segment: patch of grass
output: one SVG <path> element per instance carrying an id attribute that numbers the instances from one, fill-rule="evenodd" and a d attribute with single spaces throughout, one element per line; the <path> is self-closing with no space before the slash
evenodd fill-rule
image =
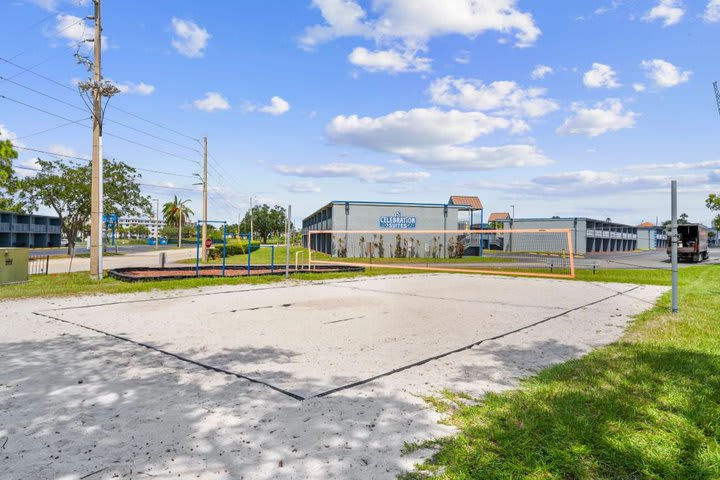
<path id="1" fill-rule="evenodd" d="M 100 281 L 91 280 L 87 272 L 77 273 L 41 275 L 30 276 L 30 281 L 26 283 L 0 286 L 0 300 L 27 298 L 102 294 L 111 294 L 145 292 L 155 290 L 164 290 L 185 289 L 221 285 L 264 284 L 277 282 L 284 279 L 278 276 L 232 277 L 220 278 L 195 278 L 176 280 L 141 282 L 123 282 L 107 276 Z"/>
<path id="2" fill-rule="evenodd" d="M 101 293 L 110 294 L 193 288 L 207 286 L 242 284 L 258 284 L 282 281 L 282 276 L 235 277 L 155 281 L 131 283 L 123 282 L 107 277 L 100 282 L 91 281 L 86 272 L 82 273 L 58 274 L 31 276 L 30 282 L 21 284 L 0 286 L 0 300 L 20 298 L 83 295 Z M 596 275 L 586 271 L 579 271 L 577 281 L 597 281 L 661 285 L 669 284 L 669 273 L 660 271 L 618 270 L 604 270 Z M 312 273 L 292 274 L 291 279 L 309 281 L 363 277 L 373 277 L 385 275 L 403 275 L 433 273 L 430 271 L 418 271 L 387 267 L 371 267 L 362 272 Z M 683 269 L 680 273 L 681 284 L 688 284 L 684 272 L 692 269 Z M 667 280 L 662 274 L 667 274 Z"/>
<path id="3" fill-rule="evenodd" d="M 524 382 L 519 390 L 485 396 L 477 405 L 462 405 L 446 419 L 459 429 L 459 435 L 432 443 L 437 450 L 433 458 L 402 478 L 483 479 L 508 478 L 559 479 L 720 479 L 720 297 L 720 267 L 708 266 L 681 269 L 680 314 L 669 314 L 670 293 L 663 296 L 655 307 L 639 316 L 621 342 L 597 350 L 582 358 L 549 368 Z M 633 278 L 648 272 L 607 270 L 612 280 Z"/>
<path id="4" fill-rule="evenodd" d="M 646 270 L 632 269 L 603 269 L 594 273 L 590 270 L 576 270 L 576 280 L 585 281 L 626 283 L 667 286 L 671 285 L 671 272 L 668 270 L 650 269 Z M 685 269 L 681 269 L 680 279 L 684 277 L 682 273 Z"/>

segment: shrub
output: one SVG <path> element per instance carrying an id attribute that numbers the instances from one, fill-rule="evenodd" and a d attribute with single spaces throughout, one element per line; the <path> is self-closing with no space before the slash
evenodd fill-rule
<path id="1" fill-rule="evenodd" d="M 227 245 L 226 250 L 226 256 L 244 255 L 247 254 L 247 242 L 244 243 Z M 223 248 L 222 244 L 216 245 L 209 250 L 208 259 L 212 260 L 222 258 Z M 253 242 L 250 247 L 250 251 L 253 252 L 260 248 L 260 242 Z"/>

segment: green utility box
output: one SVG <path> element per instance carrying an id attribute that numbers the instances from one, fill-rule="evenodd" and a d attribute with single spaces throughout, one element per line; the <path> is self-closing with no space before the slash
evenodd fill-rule
<path id="1" fill-rule="evenodd" d="M 12 248 L 0 247 L 0 285 L 5 284 L 23 282 L 27 282 L 29 278 L 29 271 L 28 267 L 29 255 L 29 250 L 26 248 Z"/>

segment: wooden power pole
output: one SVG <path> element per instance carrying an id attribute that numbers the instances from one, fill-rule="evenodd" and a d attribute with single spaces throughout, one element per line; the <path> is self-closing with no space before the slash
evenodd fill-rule
<path id="1" fill-rule="evenodd" d="M 94 51 L 92 96 L 93 100 L 93 140 L 91 174 L 91 239 L 90 262 L 90 277 L 95 280 L 101 280 L 103 276 L 103 247 L 102 243 L 103 187 L 102 133 L 102 103 L 101 46 L 102 33 L 101 20 L 101 0 L 94 0 L 94 18 L 95 24 L 93 45 Z"/>

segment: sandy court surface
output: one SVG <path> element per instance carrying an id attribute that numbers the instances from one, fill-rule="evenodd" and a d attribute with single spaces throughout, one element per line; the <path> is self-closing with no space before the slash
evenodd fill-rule
<path id="1" fill-rule="evenodd" d="M 276 286 L 203 288 L 198 290 L 66 299 L 4 302 L 0 323 L 0 432 L 0 455 L 9 478 L 79 478 L 99 470 L 92 478 L 208 478 L 393 478 L 429 452 L 401 455 L 402 444 L 450 433 L 418 397 L 446 388 L 479 395 L 516 386 L 519 379 L 550 364 L 578 356 L 620 337 L 631 315 L 647 309 L 665 289 L 657 287 L 437 274 L 311 283 L 287 282 Z M 261 384 L 213 371 L 131 342 L 140 342 L 199 363 L 241 374 L 308 400 L 301 401 Z M 125 341 L 99 332 L 103 331 L 132 341 Z"/>

